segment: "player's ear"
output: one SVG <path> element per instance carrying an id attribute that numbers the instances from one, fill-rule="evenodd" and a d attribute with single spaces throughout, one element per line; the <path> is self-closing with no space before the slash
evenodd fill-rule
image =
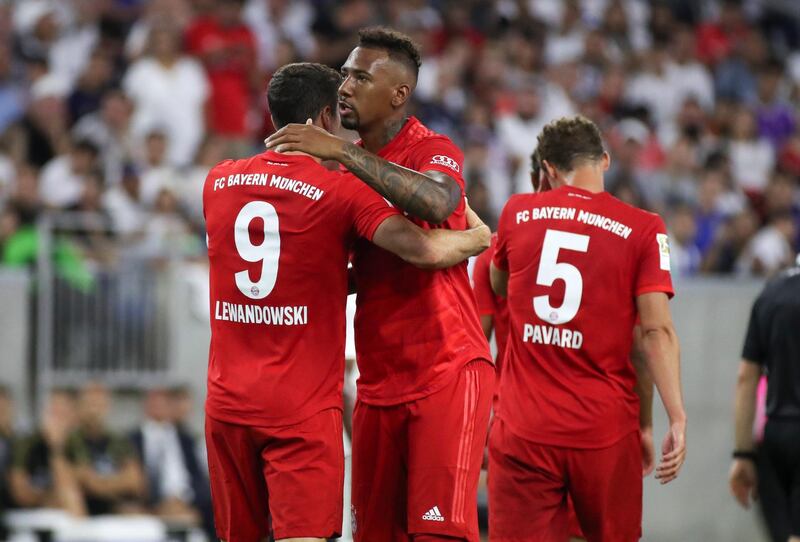
<path id="1" fill-rule="evenodd" d="M 392 99 L 392 106 L 396 108 L 402 107 L 406 103 L 410 97 L 411 93 L 411 87 L 406 83 L 402 83 L 395 88 Z"/>
<path id="2" fill-rule="evenodd" d="M 607 171 L 609 169 L 611 162 L 610 154 L 606 151 L 603 152 L 602 161 L 602 167 L 603 171 Z"/>
<path id="3" fill-rule="evenodd" d="M 338 115 L 330 106 L 325 106 L 320 113 L 318 121 L 314 123 L 330 133 L 335 133 L 338 129 L 337 123 Z"/>

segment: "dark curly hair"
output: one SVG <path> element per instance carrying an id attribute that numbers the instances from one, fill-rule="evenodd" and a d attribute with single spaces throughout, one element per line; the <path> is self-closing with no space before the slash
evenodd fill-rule
<path id="1" fill-rule="evenodd" d="M 561 172 L 569 172 L 586 162 L 600 160 L 605 152 L 600 131 L 596 124 L 584 116 L 579 116 L 565 117 L 551 122 L 544 127 L 538 138 L 538 143 L 534 158 L 538 155 L 540 163 L 546 161 Z"/>
<path id="2" fill-rule="evenodd" d="M 400 32 L 384 27 L 377 26 L 361 29 L 359 32 L 359 39 L 358 46 L 361 47 L 385 50 L 392 59 L 403 64 L 417 77 L 421 63 L 421 58 L 418 46 L 413 41 L 410 37 Z"/>

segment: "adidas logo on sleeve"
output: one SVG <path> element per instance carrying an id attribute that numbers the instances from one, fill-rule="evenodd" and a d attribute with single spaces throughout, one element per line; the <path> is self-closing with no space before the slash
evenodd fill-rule
<path id="1" fill-rule="evenodd" d="M 443 522 L 445 519 L 441 514 L 437 506 L 435 506 L 429 510 L 429 511 L 422 515 L 423 520 Z"/>

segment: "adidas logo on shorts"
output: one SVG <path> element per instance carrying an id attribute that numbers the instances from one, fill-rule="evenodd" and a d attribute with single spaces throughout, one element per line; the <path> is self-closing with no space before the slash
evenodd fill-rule
<path id="1" fill-rule="evenodd" d="M 441 514 L 437 506 L 435 506 L 432 508 L 422 516 L 423 520 L 443 522 L 445 519 Z"/>

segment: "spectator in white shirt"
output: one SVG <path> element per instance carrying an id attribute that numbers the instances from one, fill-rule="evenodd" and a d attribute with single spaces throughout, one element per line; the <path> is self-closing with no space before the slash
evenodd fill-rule
<path id="1" fill-rule="evenodd" d="M 792 215 L 788 212 L 784 212 L 772 216 L 767 227 L 760 230 L 748 243 L 736 264 L 737 271 L 741 274 L 748 274 L 764 276 L 771 276 L 788 266 L 793 262 L 795 255 L 791 245 L 796 235 L 796 227 Z"/>
<path id="2" fill-rule="evenodd" d="M 78 140 L 73 143 L 69 153 L 55 158 L 45 165 L 40 175 L 39 188 L 42 200 L 47 206 L 58 208 L 64 208 L 77 203 L 83 192 L 83 183 L 85 178 L 96 166 L 98 155 L 98 149 L 94 144 L 86 140 Z"/>
<path id="3" fill-rule="evenodd" d="M 96 144 L 101 151 L 105 181 L 110 186 L 116 186 L 121 181 L 123 164 L 133 158 L 133 144 L 131 132 L 132 103 L 121 90 L 115 89 L 107 92 L 103 97 L 100 110 L 82 117 L 73 128 L 73 136 L 87 139 Z"/>
<path id="4" fill-rule="evenodd" d="M 732 176 L 737 185 L 746 192 L 759 194 L 764 190 L 775 163 L 775 157 L 773 148 L 767 140 L 758 137 L 755 119 L 752 111 L 740 106 L 735 112 L 731 125 L 731 139 L 729 151 Z"/>
<path id="5" fill-rule="evenodd" d="M 180 36 L 175 28 L 167 26 L 151 28 L 149 44 L 149 54 L 136 62 L 130 67 L 123 81 L 125 92 L 132 98 L 135 108 L 133 123 L 134 134 L 141 139 L 156 127 L 163 129 L 167 134 L 169 142 L 167 161 L 174 166 L 182 166 L 190 163 L 202 138 L 205 129 L 204 108 L 209 92 L 209 85 L 203 67 L 194 59 L 180 53 Z"/>

